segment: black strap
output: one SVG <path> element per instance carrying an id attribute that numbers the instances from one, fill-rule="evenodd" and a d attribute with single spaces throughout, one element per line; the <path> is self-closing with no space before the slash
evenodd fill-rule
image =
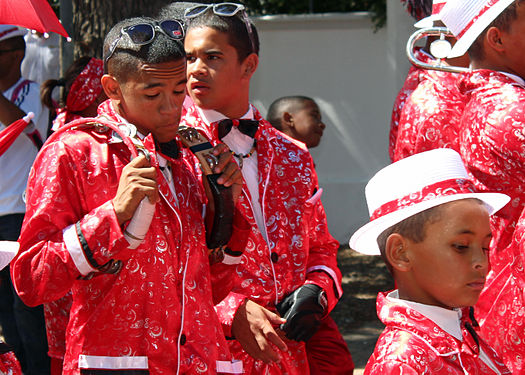
<path id="1" fill-rule="evenodd" d="M 230 239 L 233 229 L 233 217 L 234 207 L 232 193 L 232 189 L 219 184 L 217 181 L 219 174 L 206 175 L 212 193 L 215 207 L 215 212 L 211 229 L 207 231 L 206 236 L 207 247 L 213 249 L 225 245 Z"/>
<path id="2" fill-rule="evenodd" d="M 97 269 L 98 269 L 102 266 L 94 259 L 93 254 L 82 231 L 80 225 L 80 221 L 75 224 L 77 236 L 79 240 L 81 247 L 86 259 L 92 268 Z"/>

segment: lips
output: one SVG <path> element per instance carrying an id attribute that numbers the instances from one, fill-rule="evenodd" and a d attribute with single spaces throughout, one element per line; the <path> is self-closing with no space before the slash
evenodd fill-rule
<path id="1" fill-rule="evenodd" d="M 470 287 L 476 290 L 482 290 L 485 284 L 485 279 L 478 279 L 480 280 L 476 280 L 467 284 Z"/>
<path id="2" fill-rule="evenodd" d="M 206 84 L 206 83 L 199 81 L 192 81 L 190 84 L 190 88 L 193 93 L 197 94 L 202 93 L 207 90 L 209 90 L 209 85 Z"/>

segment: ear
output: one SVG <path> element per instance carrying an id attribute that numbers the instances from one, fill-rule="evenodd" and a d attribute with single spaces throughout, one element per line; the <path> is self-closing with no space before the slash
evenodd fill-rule
<path id="1" fill-rule="evenodd" d="M 389 264 L 397 271 L 401 272 L 405 272 L 409 271 L 411 267 L 410 258 L 408 255 L 408 246 L 409 244 L 406 238 L 401 235 L 397 233 L 394 233 L 389 236 L 386 242 L 385 256 Z"/>
<path id="2" fill-rule="evenodd" d="M 294 127 L 294 123 L 292 114 L 288 112 L 284 111 L 281 117 L 281 121 L 283 125 L 289 128 L 293 128 Z"/>
<path id="3" fill-rule="evenodd" d="M 254 53 L 251 53 L 251 54 L 247 56 L 243 62 L 242 66 L 243 72 L 243 77 L 250 79 L 255 72 L 258 66 L 259 60 L 258 55 Z"/>
<path id="4" fill-rule="evenodd" d="M 122 100 L 122 93 L 120 88 L 120 84 L 118 82 L 115 77 L 114 77 L 110 75 L 106 74 L 101 77 L 101 83 L 104 91 L 108 98 L 114 100 L 118 101 Z"/>
<path id="5" fill-rule="evenodd" d="M 502 31 L 500 30 L 496 27 L 490 27 L 487 31 L 484 38 L 484 41 L 487 46 L 492 49 L 499 53 L 504 52 L 505 49 L 504 38 L 502 38 Z"/>

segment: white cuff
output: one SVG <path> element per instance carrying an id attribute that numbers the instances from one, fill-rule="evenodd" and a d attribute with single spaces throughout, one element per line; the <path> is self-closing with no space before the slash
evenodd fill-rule
<path id="1" fill-rule="evenodd" d="M 81 355 L 79 357 L 79 369 L 106 369 L 110 370 L 119 369 L 138 369 L 136 370 L 148 369 L 148 358 L 145 356 L 141 356 L 127 357 L 125 356 L 119 357 L 101 356 Z"/>
<path id="2" fill-rule="evenodd" d="M 225 361 L 216 361 L 216 369 L 217 373 L 241 374 L 243 373 L 243 364 L 241 360 L 232 360 L 231 362 Z"/>
<path id="3" fill-rule="evenodd" d="M 63 237 L 64 243 L 75 265 L 81 274 L 84 276 L 92 272 L 95 272 L 96 270 L 90 266 L 85 256 L 78 238 L 75 225 L 74 224 L 67 227 L 63 231 Z"/>
<path id="4" fill-rule="evenodd" d="M 337 280 L 337 277 L 335 272 L 330 268 L 326 266 L 322 265 L 317 265 L 319 266 L 314 266 L 307 269 L 306 273 L 308 273 L 316 271 L 323 271 L 327 273 L 333 280 L 334 284 L 336 287 L 338 294 L 338 298 L 342 297 L 343 292 L 342 288 L 340 284 Z"/>

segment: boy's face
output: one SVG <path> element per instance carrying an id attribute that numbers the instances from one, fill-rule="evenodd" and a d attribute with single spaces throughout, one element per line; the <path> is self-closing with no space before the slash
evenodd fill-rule
<path id="1" fill-rule="evenodd" d="M 308 149 L 319 145 L 325 126 L 321 119 L 321 113 L 316 103 L 312 101 L 305 101 L 301 109 L 292 114 L 295 126 L 296 137 L 294 137 L 307 145 Z"/>
<path id="2" fill-rule="evenodd" d="M 448 308 L 464 307 L 476 304 L 484 284 L 486 275 L 488 271 L 488 260 L 487 256 L 492 236 L 489 221 L 489 215 L 485 207 L 477 201 L 472 199 L 464 199 L 448 203 L 443 205 L 436 221 L 430 221 L 425 226 L 425 239 L 417 244 L 409 240 L 407 254 L 410 260 L 412 277 L 412 284 L 409 299 L 416 302 Z"/>
<path id="3" fill-rule="evenodd" d="M 216 110 L 229 117 L 235 116 L 233 107 L 239 106 L 238 100 L 240 89 L 245 79 L 244 70 L 244 64 L 239 62 L 236 49 L 229 44 L 227 34 L 208 27 L 196 27 L 189 30 L 185 38 L 185 48 L 187 56 L 187 75 L 188 79 L 187 88 L 193 100 L 200 108 Z"/>
<path id="4" fill-rule="evenodd" d="M 117 98 L 112 97 L 108 94 L 112 99 L 117 99 L 119 112 L 126 120 L 135 125 L 140 132 L 145 135 L 151 132 L 154 138 L 160 142 L 166 142 L 175 138 L 181 114 L 182 104 L 185 98 L 186 76 L 186 62 L 184 58 L 175 61 L 156 64 L 140 64 L 138 73 L 129 75 L 127 82 L 119 83 Z"/>

